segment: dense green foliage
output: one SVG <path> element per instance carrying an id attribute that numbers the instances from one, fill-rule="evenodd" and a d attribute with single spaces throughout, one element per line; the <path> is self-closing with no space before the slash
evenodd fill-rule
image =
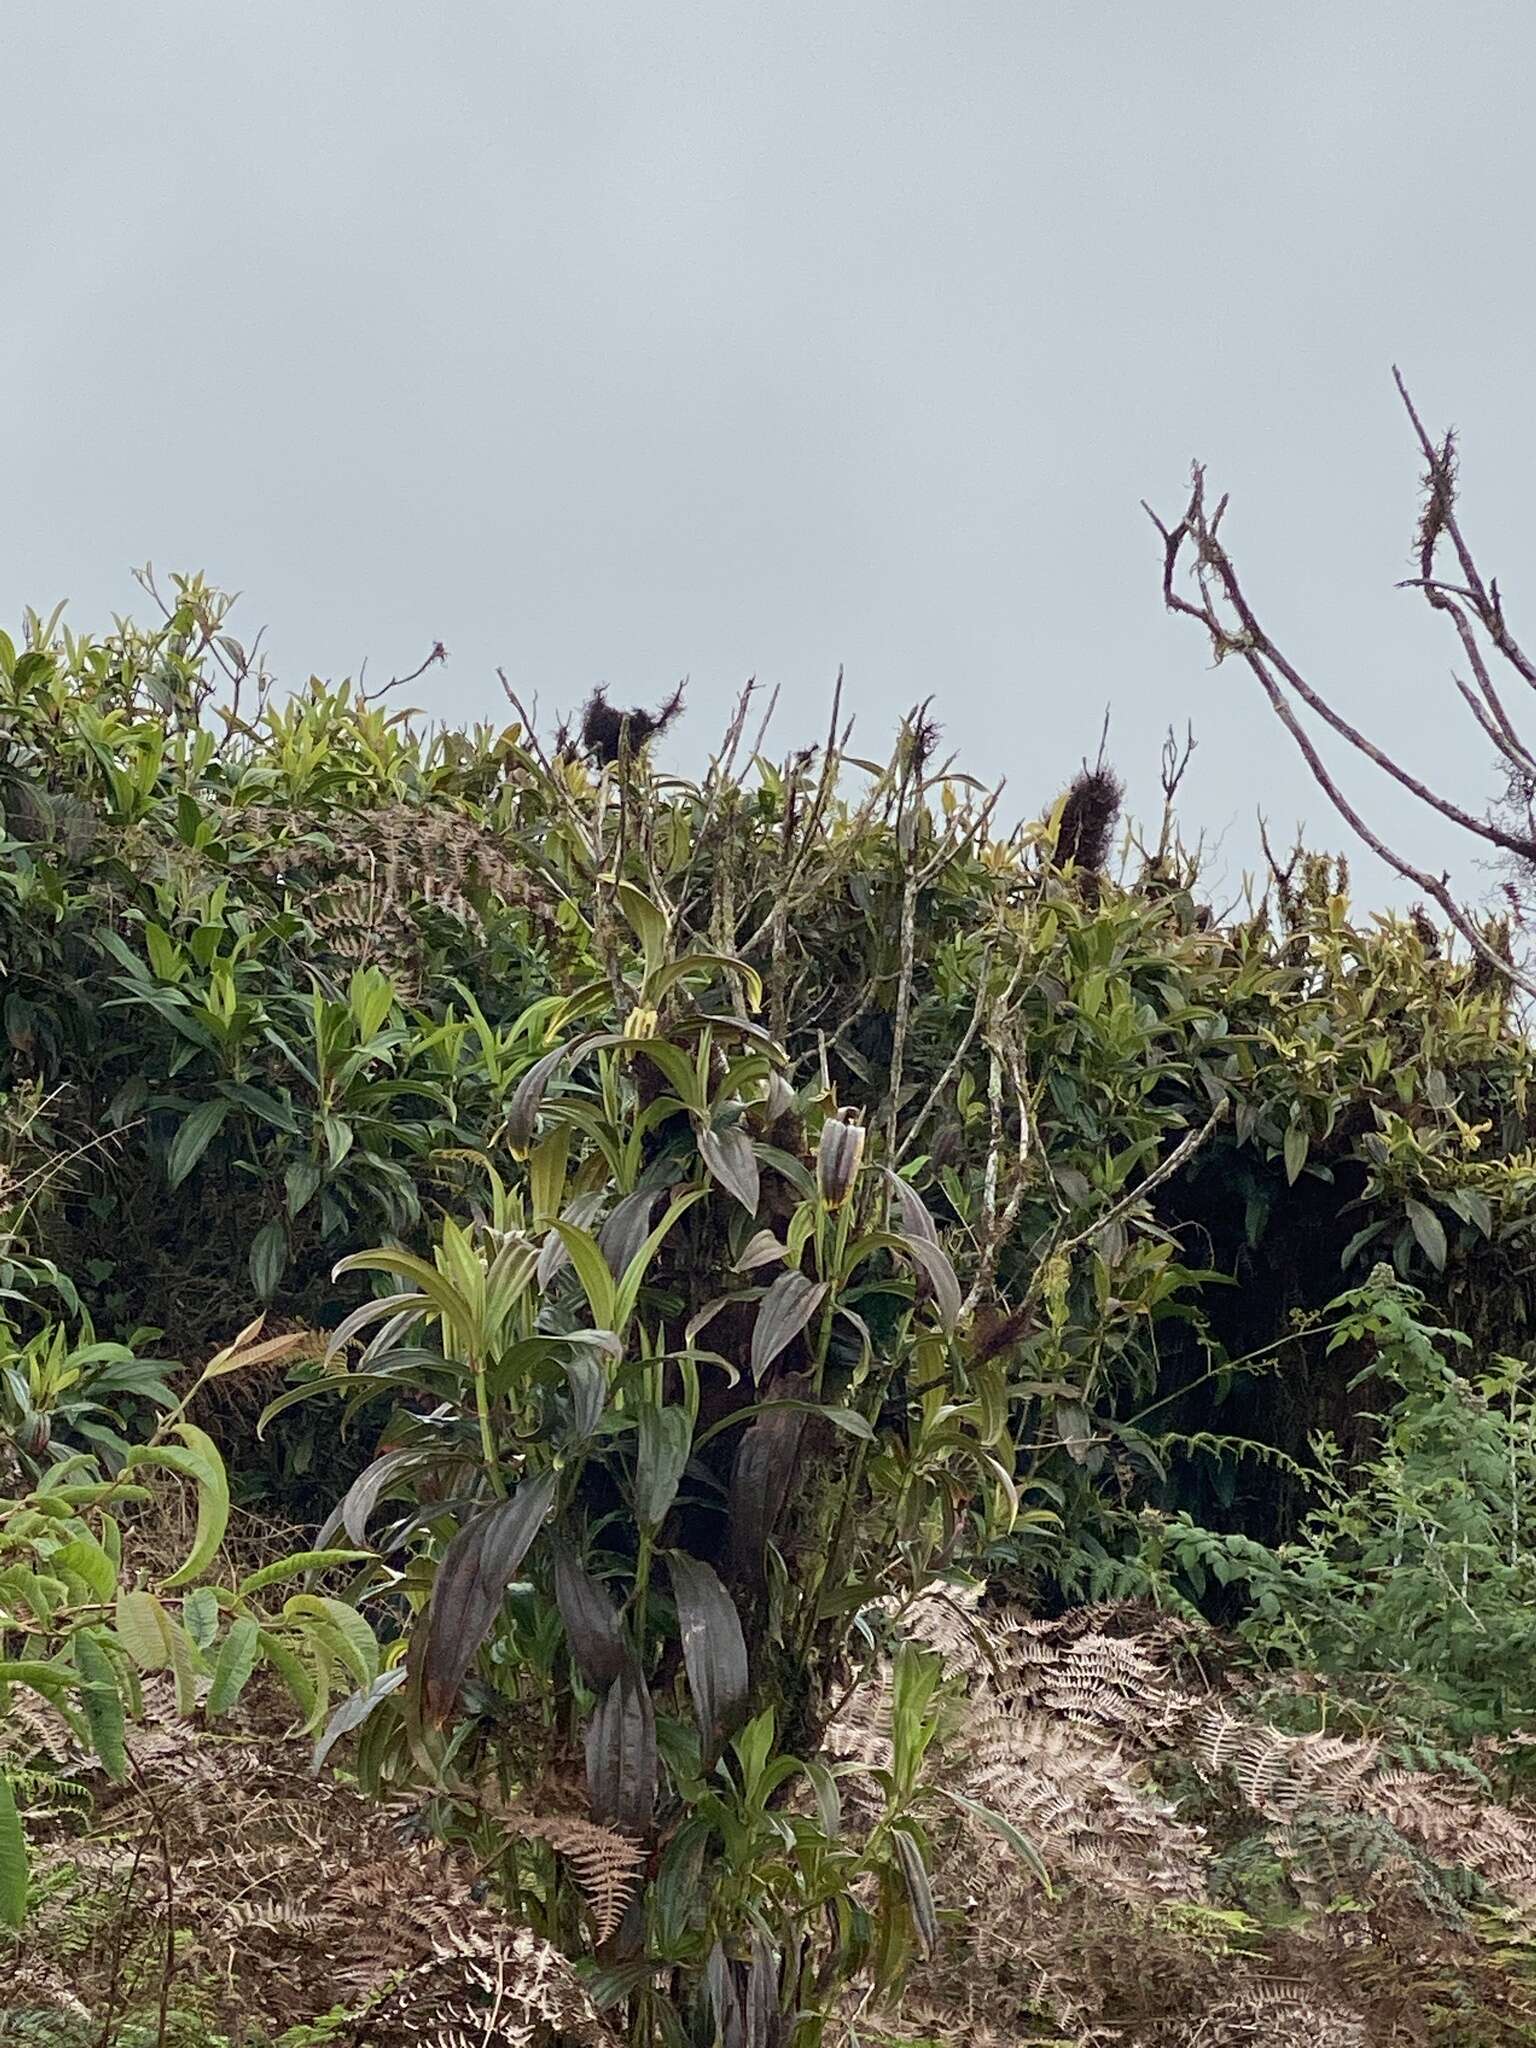
<path id="1" fill-rule="evenodd" d="M 163 626 L 86 642 L 33 619 L 20 650 L 0 636 L 0 1288 L 0 1452 L 13 1482 L 0 1515 L 0 1710 L 30 1687 L 114 1773 L 142 1675 L 171 1671 L 182 1710 L 225 1714 L 263 1665 L 286 1682 L 305 1729 L 369 1791 L 412 1790 L 637 2042 L 764 2038 L 819 2041 L 849 1986 L 891 1995 L 936 1936 L 932 1887 L 948 1697 L 937 1657 L 901 1636 L 900 1616 L 937 1584 L 982 1577 L 1049 1614 L 1081 1600 L 1139 1597 L 1231 1627 L 1266 1680 L 1302 1668 L 1301 1728 L 1341 1715 L 1417 1756 L 1524 1732 L 1536 1707 L 1527 1587 L 1536 1504 L 1531 1385 L 1529 1046 L 1497 977 L 1450 957 L 1423 918 L 1355 920 L 1336 864 L 1303 856 L 1242 919 L 1213 919 L 1170 821 L 1116 880 L 1068 856 L 1105 835 L 1069 807 L 1009 834 L 914 713 L 884 766 L 825 749 L 744 760 L 741 720 L 702 785 L 670 781 L 641 753 L 599 768 L 525 730 L 436 731 L 350 687 L 318 684 L 244 714 L 214 696 L 215 661 L 245 669 L 216 594 L 187 583 Z M 893 1745 L 855 1830 L 820 1742 L 828 1714 L 888 1652 Z M 143 1558 L 147 1473 L 193 1486 L 199 1526 L 170 1574 Z M 220 1561 L 232 1493 L 313 1533 L 243 1574 Z M 26 1888 L 20 1767 L 0 1816 L 0 1906 L 19 1920 Z M 1007 1813 L 971 1816 L 1034 1856 Z"/>

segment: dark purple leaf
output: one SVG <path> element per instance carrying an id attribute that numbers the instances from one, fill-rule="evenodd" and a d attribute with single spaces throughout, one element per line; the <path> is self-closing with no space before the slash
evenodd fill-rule
<path id="1" fill-rule="evenodd" d="M 755 1319 L 751 1348 L 751 1368 L 754 1381 L 760 1383 L 766 1370 L 805 1327 L 829 1291 L 825 1282 L 814 1282 L 798 1271 L 790 1271 L 779 1276 L 767 1290 Z"/>
<path id="2" fill-rule="evenodd" d="M 925 1203 L 908 1181 L 886 1168 L 884 1172 L 901 1211 L 901 1234 L 922 1239 L 937 1247 L 940 1241 L 936 1224 Z"/>
<path id="3" fill-rule="evenodd" d="M 733 1564 L 753 1587 L 761 1585 L 764 1553 L 782 1515 L 792 1485 L 806 1421 L 804 1409 L 780 1406 L 767 1409 L 746 1426 L 734 1460 L 729 1496 L 730 1549 Z M 772 1392 L 792 1400 L 804 1397 L 804 1382 L 786 1378 Z"/>
<path id="4" fill-rule="evenodd" d="M 598 1235 L 598 1244 L 615 1279 L 621 1279 L 648 1236 L 652 1212 L 663 1191 L 659 1189 L 649 1189 L 632 1194 L 620 1200 L 606 1218 Z"/>
<path id="5" fill-rule="evenodd" d="M 706 1962 L 705 1989 L 714 2020 L 715 2038 L 718 2048 L 745 2048 L 746 2036 L 741 2000 L 732 1969 L 721 1944 L 717 1940 Z"/>
<path id="6" fill-rule="evenodd" d="M 901 1237 L 902 1245 L 931 1285 L 941 1321 L 947 1334 L 953 1334 L 961 1312 L 962 1298 L 959 1282 L 949 1257 L 938 1244 L 923 1237 L 908 1234 Z"/>
<path id="7" fill-rule="evenodd" d="M 541 1057 L 519 1080 L 510 1100 L 505 1129 L 508 1141 L 515 1151 L 526 1151 L 532 1144 L 536 1134 L 538 1116 L 547 1087 L 561 1065 L 581 1052 L 602 1045 L 612 1045 L 624 1042 L 617 1035 L 588 1033 L 566 1043 Z"/>
<path id="8" fill-rule="evenodd" d="M 524 1482 L 509 1499 L 481 1512 L 456 1535 L 439 1565 L 423 1623 L 425 1634 L 422 1663 L 424 1705 L 429 1719 L 441 1726 L 451 1716 L 466 1672 L 494 1622 L 509 1584 L 544 1520 L 555 1494 L 555 1474 L 550 1470 Z"/>
<path id="9" fill-rule="evenodd" d="M 407 1467 L 421 1461 L 417 1452 L 394 1449 L 375 1459 L 355 1480 L 343 1498 L 339 1508 L 340 1523 L 351 1544 L 359 1548 L 367 1547 L 366 1529 L 369 1519 L 390 1483 Z"/>
<path id="10" fill-rule="evenodd" d="M 574 1661 L 585 1682 L 596 1692 L 610 1686 L 631 1661 L 618 1612 L 605 1590 L 583 1567 L 568 1542 L 560 1537 L 554 1547 L 554 1591 Z"/>
<path id="11" fill-rule="evenodd" d="M 600 1824 L 642 1837 L 648 1836 L 652 1825 L 657 1784 L 657 1756 L 654 1714 L 648 1690 L 639 1672 L 627 1666 L 609 1687 L 590 1721 L 585 1744 L 591 1817 Z"/>
<path id="12" fill-rule="evenodd" d="M 756 1214 L 760 1196 L 760 1175 L 758 1161 L 747 1132 L 739 1124 L 720 1131 L 702 1129 L 697 1132 L 697 1145 L 700 1156 L 709 1173 L 752 1215 Z"/>
<path id="13" fill-rule="evenodd" d="M 706 1756 L 712 1758 L 745 1717 L 748 1703 L 749 1671 L 746 1645 L 737 1609 L 712 1567 L 675 1550 L 668 1558 L 684 1659 Z"/>

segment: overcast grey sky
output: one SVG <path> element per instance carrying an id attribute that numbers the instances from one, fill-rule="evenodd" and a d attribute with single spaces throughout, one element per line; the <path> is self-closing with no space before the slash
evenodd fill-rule
<path id="1" fill-rule="evenodd" d="M 1451 644 L 1393 579 L 1408 572 L 1417 462 L 1388 377 L 1400 360 L 1430 420 L 1462 427 L 1465 517 L 1519 611 L 1536 618 L 1532 530 L 1536 9 L 1529 0 L 1336 0 L 813 5 L 482 0 L 0 0 L 4 122 L 0 615 L 67 596 L 78 625 L 135 605 L 131 565 L 200 569 L 236 588 L 284 677 L 411 668 L 440 636 L 453 658 L 415 698 L 443 717 L 500 717 L 496 662 L 551 708 L 576 704 L 599 679 L 628 701 L 692 676 L 689 722 L 668 752 L 691 765 L 749 672 L 782 689 L 781 745 L 813 737 L 840 661 L 864 746 L 875 748 L 906 703 L 935 692 L 950 744 L 1032 810 L 1066 778 L 1113 706 L 1113 753 L 1150 810 L 1162 730 L 1191 717 L 1200 740 L 1185 812 L 1225 841 L 1233 873 L 1252 855 L 1254 808 L 1342 841 L 1247 676 L 1160 609 L 1157 544 L 1137 500 L 1176 509 L 1195 453 L 1234 499 L 1227 534 L 1265 611 L 1341 703 L 1478 807 L 1494 778 L 1450 692 Z M 1456 846 L 1354 770 L 1378 817 L 1432 861 Z"/>

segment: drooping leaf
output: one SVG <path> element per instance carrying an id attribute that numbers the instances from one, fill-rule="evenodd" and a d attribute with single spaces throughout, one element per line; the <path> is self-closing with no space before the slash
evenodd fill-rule
<path id="1" fill-rule="evenodd" d="M 917 1235 L 904 1235 L 900 1242 L 930 1283 L 942 1325 L 947 1334 L 953 1334 L 962 1308 L 962 1293 L 954 1268 L 947 1254 L 939 1244 Z"/>
<path id="2" fill-rule="evenodd" d="M 546 1090 L 561 1066 L 581 1052 L 599 1045 L 610 1045 L 623 1042 L 617 1035 L 588 1033 L 559 1046 L 536 1061 L 519 1080 L 510 1099 L 505 1129 L 507 1139 L 514 1152 L 521 1154 L 531 1146 L 536 1135 L 538 1116 Z"/>
<path id="3" fill-rule="evenodd" d="M 555 1493 L 555 1473 L 546 1471 L 524 1481 L 511 1498 L 481 1512 L 457 1533 L 438 1567 L 426 1613 L 418 1627 L 426 1629 L 422 1662 L 424 1706 L 430 1719 L 441 1726 L 451 1716 L 466 1672 L 498 1613 L 507 1588 L 545 1518 Z"/>
<path id="4" fill-rule="evenodd" d="M 197 1519 L 192 1550 L 184 1564 L 162 1583 L 166 1589 L 177 1589 L 198 1579 L 217 1554 L 227 1526 L 230 1506 L 228 1482 L 222 1458 L 209 1435 L 193 1424 L 178 1421 L 173 1428 L 183 1440 L 183 1448 L 168 1445 L 134 1446 L 125 1461 L 128 1468 L 149 1465 L 163 1467 L 193 1481 L 197 1492 Z"/>
<path id="5" fill-rule="evenodd" d="M 554 1592 L 574 1661 L 588 1687 L 600 1692 L 613 1683 L 631 1661 L 618 1610 L 603 1587 L 585 1570 L 568 1541 L 562 1537 L 554 1542 Z"/>
<path id="6" fill-rule="evenodd" d="M 648 1836 L 653 1820 L 657 1781 L 657 1756 L 654 1714 L 648 1689 L 638 1671 L 628 1665 L 609 1686 L 592 1717 L 585 1739 L 590 1812 L 596 1822 L 642 1837 Z"/>
<path id="7" fill-rule="evenodd" d="M 754 1380 L 760 1384 L 764 1374 L 790 1343 L 805 1327 L 826 1297 L 827 1283 L 813 1281 L 799 1271 L 788 1271 L 778 1277 L 767 1290 L 755 1319 L 751 1347 L 751 1368 Z"/>
<path id="8" fill-rule="evenodd" d="M 674 1550 L 668 1559 L 684 1660 L 706 1757 L 713 1757 L 746 1716 L 749 1691 L 748 1653 L 738 1612 L 724 1586 L 710 1565 Z"/>
<path id="9" fill-rule="evenodd" d="M 1310 1136 L 1306 1128 L 1299 1124 L 1292 1124 L 1287 1128 L 1283 1144 L 1284 1166 L 1288 1183 L 1294 1184 L 1304 1168 L 1310 1147 Z"/>
<path id="10" fill-rule="evenodd" d="M 922 1198 L 906 1179 L 887 1168 L 883 1171 L 901 1212 L 901 1234 L 907 1237 L 921 1239 L 937 1247 L 940 1241 L 937 1225 Z"/>
<path id="11" fill-rule="evenodd" d="M 349 1695 L 330 1717 L 321 1736 L 317 1739 L 311 1761 L 311 1773 L 318 1775 L 332 1749 L 341 1738 L 363 1724 L 378 1705 L 401 1685 L 408 1676 L 407 1666 L 403 1663 L 382 1672 L 368 1684 Z"/>
<path id="12" fill-rule="evenodd" d="M 232 1624 L 215 1661 L 212 1682 L 205 1703 L 205 1711 L 210 1718 L 216 1718 L 228 1712 L 236 1703 L 254 1671 L 260 1648 L 260 1632 L 258 1624 L 250 1618 L 239 1618 Z"/>
<path id="13" fill-rule="evenodd" d="M 416 1454 L 410 1451 L 391 1450 L 374 1459 L 354 1481 L 343 1498 L 338 1510 L 340 1525 L 351 1544 L 361 1547 L 366 1546 L 368 1521 L 390 1484 L 415 1461 Z"/>
<path id="14" fill-rule="evenodd" d="M 689 1458 L 692 1442 L 692 1420 L 686 1409 L 675 1405 L 660 1407 L 648 1401 L 639 1410 L 637 1420 L 637 1450 L 634 1483 L 634 1508 L 641 1525 L 653 1530 L 658 1528 L 672 1505 Z"/>
<path id="15" fill-rule="evenodd" d="M 779 1997 L 781 1962 L 778 1952 L 760 1926 L 753 1929 L 751 1961 L 748 1969 L 745 1994 L 746 2048 L 776 2048 L 781 2036 L 779 2021 Z"/>
<path id="16" fill-rule="evenodd" d="M 739 1123 L 720 1130 L 701 1128 L 695 1136 L 700 1157 L 710 1175 L 752 1215 L 756 1215 L 760 1197 L 760 1169 L 749 1135 Z"/>

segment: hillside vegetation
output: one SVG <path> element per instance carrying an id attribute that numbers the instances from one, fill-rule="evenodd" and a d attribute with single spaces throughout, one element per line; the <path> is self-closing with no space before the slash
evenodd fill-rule
<path id="1" fill-rule="evenodd" d="M 545 745 L 514 705 L 505 727 L 447 731 L 350 684 L 276 693 L 229 631 L 224 598 L 179 582 L 158 626 L 78 639 L 57 617 L 0 642 L 0 1904 L 10 1946 L 0 2039 L 77 2045 L 622 2042 L 637 2044 L 1430 2042 L 1472 2048 L 1536 2040 L 1536 1698 L 1532 1056 L 1492 926 L 1480 952 L 1424 915 L 1356 916 L 1340 861 L 1301 851 L 1235 914 L 1209 904 L 1175 812 L 1132 834 L 1102 765 L 1017 829 L 914 710 L 885 762 L 853 753 L 835 699 L 821 743 L 772 754 L 749 692 L 702 783 L 671 778 L 648 724 L 605 707 Z"/>

